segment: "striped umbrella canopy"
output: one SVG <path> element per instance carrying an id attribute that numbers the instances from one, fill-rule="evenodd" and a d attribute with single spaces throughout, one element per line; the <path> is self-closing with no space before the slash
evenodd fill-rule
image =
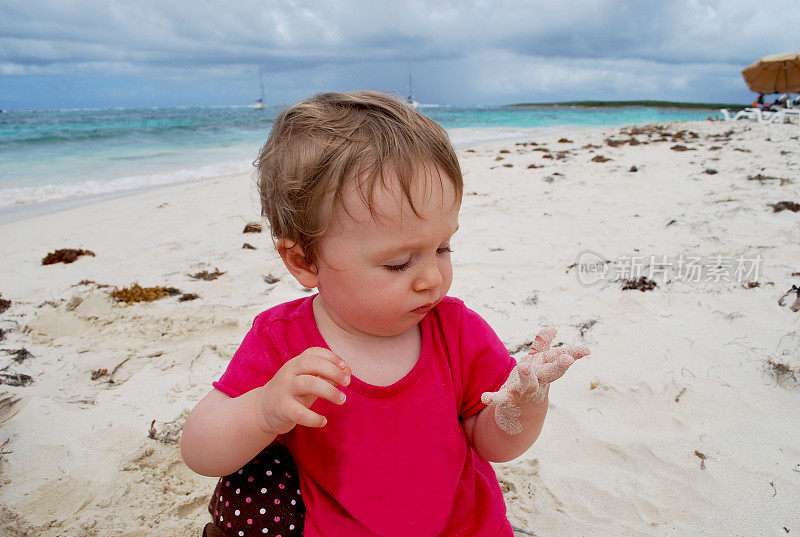
<path id="1" fill-rule="evenodd" d="M 752 91 L 760 93 L 800 93 L 800 55 L 796 52 L 789 52 L 780 54 L 769 55 L 764 57 L 742 70 L 742 74 L 746 83 Z"/>

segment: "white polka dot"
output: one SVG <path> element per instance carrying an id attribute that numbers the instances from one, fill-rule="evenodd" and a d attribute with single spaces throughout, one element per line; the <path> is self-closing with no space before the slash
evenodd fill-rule
<path id="1" fill-rule="evenodd" d="M 296 491 L 299 496 L 301 493 L 300 489 L 296 489 L 298 490 Z"/>
<path id="2" fill-rule="evenodd" d="M 268 529 L 266 528 L 262 528 L 262 533 L 266 534 L 268 531 Z"/>
<path id="3" fill-rule="evenodd" d="M 267 491 L 267 489 L 266 488 L 262 488 L 261 491 L 261 493 L 266 493 Z"/>
<path id="4" fill-rule="evenodd" d="M 274 461 L 276 464 L 280 464 L 280 460 L 278 459 L 274 459 Z"/>
<path id="5" fill-rule="evenodd" d="M 237 516 L 241 515 L 240 514 L 240 510 L 236 509 L 238 510 L 235 510 L 234 514 Z"/>
<path id="6" fill-rule="evenodd" d="M 243 469 L 240 469 L 238 472 L 238 474 L 241 474 L 239 475 L 243 474 Z"/>
<path id="7" fill-rule="evenodd" d="M 295 528 L 295 527 L 293 524 L 289 526 L 290 531 L 291 530 L 294 530 Z"/>
<path id="8" fill-rule="evenodd" d="M 272 475 L 272 471 L 267 471 L 266 474 L 267 476 L 271 476 Z"/>
<path id="9" fill-rule="evenodd" d="M 261 508 L 259 512 L 259 513 L 263 515 L 266 511 L 265 508 Z"/>
<path id="10" fill-rule="evenodd" d="M 296 503 L 296 501 L 295 500 L 291 500 L 291 505 L 295 505 Z"/>
<path id="11" fill-rule="evenodd" d="M 241 537 L 245 536 L 244 535 L 244 532 L 243 531 L 239 531 L 238 534 Z"/>
<path id="12" fill-rule="evenodd" d="M 240 490 L 238 487 L 235 492 L 236 494 L 240 494 Z"/>
<path id="13" fill-rule="evenodd" d="M 223 501 L 223 497 L 221 495 L 219 498 L 220 502 L 222 502 Z"/>
<path id="14" fill-rule="evenodd" d="M 224 518 L 221 514 L 219 520 L 222 521 L 224 520 Z"/>

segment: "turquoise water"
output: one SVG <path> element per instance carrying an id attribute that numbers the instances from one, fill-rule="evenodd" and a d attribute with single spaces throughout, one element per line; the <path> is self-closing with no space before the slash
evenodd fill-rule
<path id="1" fill-rule="evenodd" d="M 282 106 L 255 110 L 249 107 L 214 107 L 210 108 L 174 108 L 8 112 L 0 114 L 0 211 L 45 202 L 114 194 L 141 188 L 250 172 L 252 164 Z M 498 137 L 490 131 L 456 135 L 460 129 L 529 128 L 566 126 L 607 127 L 684 120 L 699 120 L 716 115 L 716 111 L 660 108 L 590 108 L 568 107 L 528 108 L 422 105 L 418 110 L 443 125 L 453 136 L 455 143 L 462 146 Z"/>

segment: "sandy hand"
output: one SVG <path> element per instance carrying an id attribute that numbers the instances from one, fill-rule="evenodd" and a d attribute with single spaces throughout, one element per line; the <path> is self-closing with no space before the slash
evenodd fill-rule
<path id="1" fill-rule="evenodd" d="M 546 327 L 538 333 L 528 354 L 519 361 L 499 391 L 483 393 L 481 399 L 484 404 L 495 407 L 495 419 L 499 428 L 511 435 L 518 434 L 523 430 L 519 418 L 526 409 L 540 403 L 548 394 L 549 384 L 562 376 L 575 360 L 590 354 L 590 350 L 584 346 L 550 349 L 550 345 L 557 332 L 554 327 Z"/>

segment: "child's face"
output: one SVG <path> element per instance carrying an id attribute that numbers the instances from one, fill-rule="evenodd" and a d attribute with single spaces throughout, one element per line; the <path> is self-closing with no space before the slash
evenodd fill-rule
<path id="1" fill-rule="evenodd" d="M 411 192 L 415 206 L 422 219 L 416 216 L 392 175 L 386 176 L 391 188 L 376 187 L 374 194 L 374 208 L 378 214 L 373 215 L 354 189 L 348 190 L 343 197 L 350 216 L 342 208 L 337 209 L 332 228 L 321 240 L 315 265 L 321 301 L 326 312 L 339 327 L 351 333 L 384 336 L 400 335 L 412 328 L 445 296 L 452 282 L 452 268 L 449 249 L 451 237 L 457 229 L 460 204 L 450 180 L 443 173 L 441 183 L 435 171 L 433 176 L 421 168 Z"/>

